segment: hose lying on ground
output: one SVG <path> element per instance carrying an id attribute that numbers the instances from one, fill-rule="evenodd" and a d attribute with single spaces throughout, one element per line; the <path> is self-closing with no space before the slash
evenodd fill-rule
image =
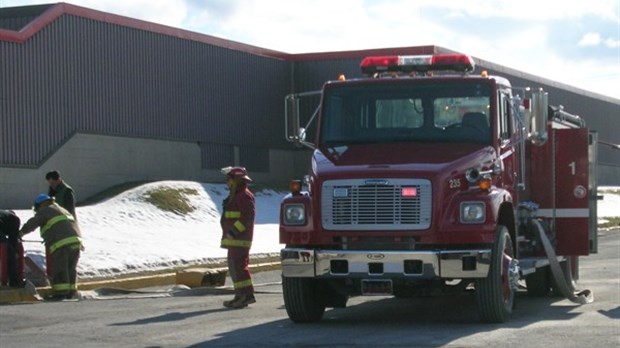
<path id="1" fill-rule="evenodd" d="M 588 289 L 580 291 L 576 291 L 572 282 L 568 282 L 563 273 L 554 250 L 549 240 L 546 235 L 542 226 L 539 221 L 533 219 L 532 221 L 536 227 L 544 248 L 546 254 L 550 264 L 550 268 L 558 288 L 563 296 L 564 296 L 572 302 L 582 304 L 592 303 L 594 299 L 592 291 Z"/>

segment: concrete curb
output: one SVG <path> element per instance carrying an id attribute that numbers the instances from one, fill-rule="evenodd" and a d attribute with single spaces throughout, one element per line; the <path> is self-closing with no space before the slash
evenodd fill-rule
<path id="1" fill-rule="evenodd" d="M 153 287 L 171 285 L 188 285 L 186 284 L 180 284 L 177 282 L 179 271 L 154 275 L 135 277 L 120 279 L 111 279 L 87 282 L 79 282 L 78 286 L 79 290 L 91 290 L 99 288 L 117 288 L 130 290 Z M 0 304 L 23 303 L 36 302 L 40 301 L 34 295 L 23 288 L 8 288 L 6 289 L 0 289 Z M 265 263 L 251 264 L 249 267 L 252 273 L 264 272 L 265 271 L 277 270 L 281 268 L 281 262 Z M 215 268 L 211 269 L 205 268 L 199 268 L 196 272 L 218 273 L 227 269 L 225 268 Z M 45 296 L 51 293 L 51 287 L 36 288 L 36 292 L 41 296 Z M 191 271 L 191 269 L 183 271 Z"/>

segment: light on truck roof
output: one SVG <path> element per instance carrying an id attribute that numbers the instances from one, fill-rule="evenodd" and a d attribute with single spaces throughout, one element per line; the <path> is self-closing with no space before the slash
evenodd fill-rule
<path id="1" fill-rule="evenodd" d="M 470 72 L 474 70 L 475 66 L 473 59 L 470 56 L 462 54 L 437 54 L 433 55 L 419 55 L 397 56 L 381 56 L 367 57 L 363 59 L 360 66 L 363 73 L 370 74 L 385 72 L 425 72 L 435 70 L 449 70 L 463 72 Z"/>

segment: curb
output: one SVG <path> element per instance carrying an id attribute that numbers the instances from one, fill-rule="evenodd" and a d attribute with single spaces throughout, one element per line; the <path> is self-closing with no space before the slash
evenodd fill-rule
<path id="1" fill-rule="evenodd" d="M 177 282 L 178 277 L 181 272 L 192 272 L 200 275 L 211 274 L 221 274 L 226 275 L 227 268 L 215 268 L 211 269 L 205 268 L 199 268 L 195 269 L 190 269 L 149 276 L 143 276 L 120 279 L 111 279 L 87 282 L 79 282 L 77 287 L 81 290 L 91 290 L 99 288 L 113 288 L 131 290 L 152 287 L 171 285 L 175 284 L 177 285 L 200 286 L 200 280 L 195 284 L 185 284 Z M 0 289 L 0 304 L 25 303 L 40 302 L 34 295 L 23 288 L 8 288 L 6 289 Z M 257 273 L 267 271 L 277 270 L 281 268 L 280 262 L 254 264 L 249 266 L 251 273 Z M 51 287 L 44 287 L 36 288 L 36 292 L 41 296 L 45 296 L 51 293 Z"/>

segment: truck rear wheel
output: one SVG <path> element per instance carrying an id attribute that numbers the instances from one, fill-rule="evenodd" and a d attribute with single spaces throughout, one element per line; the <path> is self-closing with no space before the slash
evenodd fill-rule
<path id="1" fill-rule="evenodd" d="M 302 323 L 315 322 L 321 320 L 325 310 L 326 306 L 321 294 L 323 293 L 320 288 L 318 280 L 310 278 L 297 278 L 283 277 L 282 282 L 284 303 L 289 317 L 294 323 Z"/>
<path id="2" fill-rule="evenodd" d="M 489 273 L 486 278 L 477 280 L 476 285 L 476 293 L 479 313 L 482 321 L 492 323 L 500 323 L 504 322 L 508 319 L 512 312 L 516 290 L 515 286 L 518 279 L 518 271 L 514 257 L 512 242 L 507 227 L 499 225 L 497 229 L 496 240 L 492 252 L 492 258 Z"/>

